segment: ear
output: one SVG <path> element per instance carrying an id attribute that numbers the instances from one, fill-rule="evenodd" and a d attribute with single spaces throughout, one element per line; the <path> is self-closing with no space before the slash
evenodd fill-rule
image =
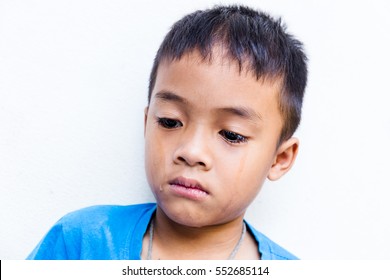
<path id="1" fill-rule="evenodd" d="M 298 152 L 299 142 L 297 138 L 292 137 L 281 144 L 277 150 L 273 163 L 268 174 L 268 179 L 273 181 L 277 180 L 290 170 L 294 162 Z"/>
<path id="2" fill-rule="evenodd" d="M 148 111 L 149 107 L 147 107 L 149 106 L 145 107 L 144 112 L 144 135 L 145 137 L 146 129 L 147 119 L 148 115 Z"/>

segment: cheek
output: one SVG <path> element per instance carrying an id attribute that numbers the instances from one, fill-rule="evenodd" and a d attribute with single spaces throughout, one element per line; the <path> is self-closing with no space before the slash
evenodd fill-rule
<path id="1" fill-rule="evenodd" d="M 227 174 L 235 174 L 230 177 L 230 182 L 233 182 L 232 197 L 237 197 L 237 195 L 247 200 L 252 201 L 261 188 L 262 185 L 267 175 L 270 166 L 270 162 L 267 156 L 257 152 L 250 151 L 246 151 L 240 158 L 236 160 L 235 168 L 229 170 Z"/>
<path id="2" fill-rule="evenodd" d="M 165 159 L 164 154 L 165 156 L 164 146 L 159 139 L 156 134 L 151 132 L 152 131 L 148 131 L 145 135 L 145 166 L 147 178 L 149 184 L 152 189 L 156 189 L 160 188 L 160 185 L 165 173 Z"/>

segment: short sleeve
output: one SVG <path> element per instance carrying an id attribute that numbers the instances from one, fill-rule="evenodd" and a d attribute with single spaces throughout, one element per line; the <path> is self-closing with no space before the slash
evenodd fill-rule
<path id="1" fill-rule="evenodd" d="M 67 252 L 66 247 L 64 236 L 62 228 L 62 224 L 59 222 L 54 225 L 46 235 L 39 243 L 36 247 L 30 254 L 27 258 L 29 260 L 64 260 L 69 259 Z"/>

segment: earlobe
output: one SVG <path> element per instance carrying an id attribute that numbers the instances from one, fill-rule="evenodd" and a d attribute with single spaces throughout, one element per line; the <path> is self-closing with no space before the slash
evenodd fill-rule
<path id="1" fill-rule="evenodd" d="M 149 107 L 147 107 L 149 106 L 145 107 L 144 112 L 144 135 L 145 137 L 146 129 L 147 121 L 148 111 Z"/>
<path id="2" fill-rule="evenodd" d="M 268 174 L 268 179 L 273 181 L 277 180 L 290 170 L 294 162 L 298 152 L 299 142 L 297 138 L 292 137 L 282 143 L 279 147 L 275 156 L 274 161 L 272 165 Z"/>

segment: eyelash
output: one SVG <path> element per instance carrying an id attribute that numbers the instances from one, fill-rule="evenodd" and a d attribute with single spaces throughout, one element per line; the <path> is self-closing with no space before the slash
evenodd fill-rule
<path id="1" fill-rule="evenodd" d="M 226 130 L 222 130 L 218 133 L 224 138 L 224 140 L 230 143 L 235 144 L 244 143 L 248 141 L 248 138 L 240 134 L 230 131 Z M 157 118 L 157 123 L 161 126 L 167 129 L 174 129 L 183 126 L 183 124 L 179 121 L 174 119 L 166 118 Z"/>
<path id="2" fill-rule="evenodd" d="M 172 129 L 183 126 L 182 125 L 182 123 L 180 121 L 168 118 L 157 118 L 157 123 L 161 126 L 168 129 Z"/>
<path id="3" fill-rule="evenodd" d="M 244 143 L 248 141 L 248 138 L 244 136 L 237 133 L 225 130 L 223 130 L 218 133 L 227 141 L 227 142 L 235 144 L 240 143 Z M 233 138 L 235 139 L 230 139 Z"/>

